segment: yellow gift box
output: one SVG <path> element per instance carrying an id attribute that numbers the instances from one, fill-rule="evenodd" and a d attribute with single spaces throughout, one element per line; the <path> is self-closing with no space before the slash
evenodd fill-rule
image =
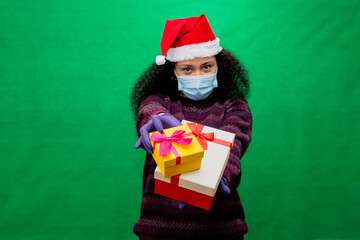
<path id="1" fill-rule="evenodd" d="M 155 132 L 150 133 L 149 135 L 153 149 L 153 153 L 152 155 L 160 170 L 163 176 L 166 178 L 191 171 L 195 170 L 200 169 L 201 165 L 201 160 L 204 154 L 204 150 L 192 132 L 187 124 L 181 126 L 165 129 L 163 133 Z"/>

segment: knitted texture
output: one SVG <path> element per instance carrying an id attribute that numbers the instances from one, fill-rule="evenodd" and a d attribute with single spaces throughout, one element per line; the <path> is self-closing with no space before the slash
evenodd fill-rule
<path id="1" fill-rule="evenodd" d="M 220 129 L 236 134 L 235 141 L 224 174 L 228 181 L 231 192 L 229 195 L 220 195 L 215 197 L 210 212 L 190 205 L 182 210 L 178 209 L 179 201 L 154 194 L 154 171 L 156 167 L 156 163 L 150 154 L 146 153 L 143 175 L 143 197 L 141 205 L 141 214 L 139 219 L 133 229 L 134 233 L 142 239 L 241 239 L 244 234 L 248 232 L 244 211 L 236 188 L 240 185 L 241 173 L 241 167 L 240 160 L 248 147 L 251 140 L 252 120 L 252 115 L 248 106 L 245 102 L 237 99 L 231 98 L 225 101 L 221 101 L 214 98 L 210 98 L 200 101 L 195 101 L 179 96 L 172 99 L 167 95 L 157 94 L 148 97 L 142 102 L 136 124 L 137 133 L 139 136 L 139 129 L 151 119 L 152 115 L 157 114 L 161 112 L 170 113 L 180 121 L 183 119 Z"/>

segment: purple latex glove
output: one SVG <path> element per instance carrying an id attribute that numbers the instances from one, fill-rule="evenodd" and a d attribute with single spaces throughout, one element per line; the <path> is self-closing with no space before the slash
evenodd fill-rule
<path id="1" fill-rule="evenodd" d="M 180 121 L 178 120 L 172 115 L 168 113 L 164 113 L 166 114 L 158 115 L 153 115 L 151 120 L 150 120 L 142 127 L 139 129 L 140 136 L 135 145 L 135 148 L 138 149 L 139 147 L 143 147 L 143 148 L 152 155 L 153 151 L 152 146 L 149 137 L 149 133 L 155 131 L 162 133 L 164 129 L 178 126 L 182 125 Z"/>
<path id="2" fill-rule="evenodd" d="M 231 191 L 229 187 L 228 188 L 228 183 L 225 177 L 222 177 L 221 182 L 220 180 L 219 186 L 216 193 L 217 197 L 219 195 L 225 195 L 230 194 Z M 181 210 L 188 206 L 188 204 L 183 202 L 180 202 L 179 205 L 179 209 L 181 209 Z"/>

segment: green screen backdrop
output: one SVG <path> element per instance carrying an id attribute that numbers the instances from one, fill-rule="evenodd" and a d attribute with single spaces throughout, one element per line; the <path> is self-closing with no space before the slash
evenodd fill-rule
<path id="1" fill-rule="evenodd" d="M 129 95 L 136 80 L 161 52 L 160 45 L 165 20 L 195 16 L 205 13 L 216 36 L 221 39 L 221 46 L 233 52 L 249 71 L 251 86 L 249 105 L 254 116 L 252 142 L 242 161 L 242 181 L 239 189 L 249 227 L 248 240 L 360 239 L 360 189 L 359 114 L 360 38 L 360 0 L 309 0 L 157 1 L 130 1 L 116 0 L 88 1 L 81 0 L 65 1 L 1 0 L 0 5 L 0 240 L 25 239 L 29 240 L 76 239 L 137 239 L 131 230 L 140 213 L 142 174 L 145 152 L 133 149 L 136 141 L 135 125 L 129 105 Z"/>

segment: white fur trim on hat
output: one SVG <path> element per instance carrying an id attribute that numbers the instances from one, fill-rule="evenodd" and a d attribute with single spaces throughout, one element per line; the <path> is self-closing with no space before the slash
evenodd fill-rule
<path id="1" fill-rule="evenodd" d="M 219 46 L 220 39 L 218 37 L 214 40 L 202 43 L 193 44 L 185 45 L 180 47 L 174 48 L 170 48 L 167 53 L 166 59 L 172 62 L 176 62 L 186 60 L 192 59 L 200 57 L 209 57 L 214 56 L 222 50 L 222 47 Z"/>

